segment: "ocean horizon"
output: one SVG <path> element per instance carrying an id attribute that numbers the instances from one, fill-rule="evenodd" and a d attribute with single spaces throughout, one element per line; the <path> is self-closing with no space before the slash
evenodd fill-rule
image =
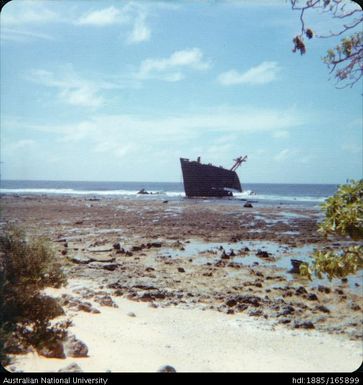
<path id="1" fill-rule="evenodd" d="M 185 198 L 184 187 L 182 182 L 151 182 L 143 181 L 135 182 L 118 181 L 120 182 L 100 181 L 77 181 L 33 180 L 0 180 L 0 194 L 39 195 L 71 195 L 78 196 L 83 195 L 87 196 L 124 197 L 140 197 L 158 199 L 176 199 Z M 235 199 L 251 200 L 264 203 L 270 202 L 275 203 L 277 202 L 294 204 L 318 204 L 322 203 L 337 190 L 338 184 L 272 183 L 244 183 L 242 192 L 233 193 Z M 137 193 L 142 189 L 146 190 L 149 194 L 143 195 Z"/>

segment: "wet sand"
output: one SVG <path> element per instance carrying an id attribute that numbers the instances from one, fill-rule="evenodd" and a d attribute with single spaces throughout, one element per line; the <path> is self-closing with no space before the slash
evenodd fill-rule
<path id="1" fill-rule="evenodd" d="M 44 235 L 50 238 L 69 280 L 68 294 L 58 295 L 67 313 L 74 321 L 74 332 L 90 348 L 89 358 L 84 358 L 82 369 L 88 371 L 93 358 L 101 356 L 102 339 L 98 342 L 92 340 L 91 334 L 82 334 L 82 323 L 91 316 L 96 325 L 103 316 L 112 323 L 119 318 L 119 322 L 145 323 L 142 334 L 139 329 L 130 329 L 130 333 L 115 333 L 115 348 L 125 341 L 123 354 L 127 356 L 127 346 L 139 352 L 139 362 L 123 360 L 121 364 L 100 364 L 98 370 L 127 371 L 157 371 L 157 363 L 174 365 L 179 371 L 271 371 L 340 370 L 347 371 L 356 370 L 356 362 L 361 362 L 362 316 L 363 299 L 360 276 L 354 279 L 310 282 L 288 272 L 291 268 L 290 259 L 304 259 L 316 248 L 332 247 L 337 249 L 348 241 L 344 239 L 323 239 L 316 231 L 321 214 L 318 209 L 287 206 L 263 207 L 256 204 L 251 208 L 243 207 L 244 202 L 190 200 L 124 199 L 96 199 L 88 197 L 32 196 L 3 196 L 1 200 L 3 208 L 2 223 L 15 223 L 24 227 L 29 234 Z M 43 370 L 51 360 L 33 355 L 19 358 L 13 370 Z M 318 346 L 326 352 L 326 362 L 315 362 L 309 352 L 319 351 Z M 112 332 L 103 336 L 105 350 L 112 349 Z M 152 338 L 153 325 L 163 325 L 158 331 L 159 335 L 149 347 L 148 339 Z M 157 344 L 170 345 L 176 349 L 166 348 L 151 358 Z M 82 303 L 89 303 L 101 313 L 97 314 L 86 312 Z M 209 359 L 186 359 L 181 356 L 202 357 L 211 345 Z M 336 350 L 339 345 L 343 350 L 345 359 L 339 361 Z M 178 326 L 180 333 L 170 336 L 173 322 Z M 136 305 L 135 317 L 123 315 Z M 245 350 L 237 347 L 241 345 L 243 335 L 247 335 Z M 204 336 L 196 346 L 193 341 L 201 332 Z M 53 370 L 64 366 L 68 359 L 61 360 Z M 132 336 L 143 335 L 134 344 Z M 255 349 L 253 342 L 259 341 L 259 349 Z M 189 333 L 182 334 L 182 324 Z M 271 341 L 265 347 L 262 341 Z M 169 356 L 174 362 L 165 362 Z M 218 341 L 213 343 L 214 332 Z M 183 334 L 186 345 L 181 344 Z M 169 335 L 171 344 L 165 343 Z M 259 339 L 261 328 L 265 330 Z"/>

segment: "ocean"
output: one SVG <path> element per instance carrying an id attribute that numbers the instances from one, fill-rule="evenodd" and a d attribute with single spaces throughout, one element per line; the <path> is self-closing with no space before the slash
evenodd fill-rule
<path id="1" fill-rule="evenodd" d="M 41 181 L 19 180 L 2 180 L 0 183 L 0 194 L 37 195 L 55 195 L 53 194 L 76 196 L 113 197 L 126 198 L 174 200 L 186 199 L 184 191 L 183 184 L 178 182 L 119 182 L 65 181 Z M 320 205 L 330 196 L 334 194 L 337 189 L 338 185 L 334 184 L 286 184 L 244 183 L 242 193 L 234 193 L 234 198 L 223 198 L 223 200 L 245 200 L 257 203 L 268 204 L 284 204 L 310 206 Z M 150 194 L 146 195 L 137 194 L 141 189 L 145 189 Z"/>

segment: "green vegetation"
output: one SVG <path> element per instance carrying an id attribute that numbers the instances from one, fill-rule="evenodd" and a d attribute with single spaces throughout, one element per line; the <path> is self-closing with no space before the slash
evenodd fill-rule
<path id="1" fill-rule="evenodd" d="M 329 198 L 322 206 L 325 213 L 325 219 L 320 225 L 318 231 L 327 237 L 332 234 L 335 235 L 347 236 L 356 241 L 363 239 L 363 180 L 358 181 L 353 181 L 349 184 L 343 185 L 339 188 L 335 195 Z M 325 273 L 330 280 L 335 277 L 340 278 L 346 277 L 347 275 L 356 273 L 359 269 L 363 268 L 363 246 L 357 245 L 344 248 L 338 253 L 331 251 L 324 252 L 320 251 L 315 252 L 313 256 L 314 260 L 311 267 L 307 262 L 300 265 L 300 274 L 311 279 L 313 273 L 321 279 Z"/>
<path id="2" fill-rule="evenodd" d="M 50 321 L 55 317 L 63 314 L 63 310 L 56 300 L 42 293 L 44 287 L 53 287 L 57 288 L 64 284 L 66 280 L 60 266 L 56 261 L 54 253 L 47 241 L 43 238 L 27 239 L 24 232 L 14 227 L 8 227 L 0 237 L 0 360 L 4 365 L 9 363 L 8 354 L 24 352 L 30 346 L 40 349 L 64 338 L 66 334 L 66 325 L 58 324 L 52 325 Z"/>

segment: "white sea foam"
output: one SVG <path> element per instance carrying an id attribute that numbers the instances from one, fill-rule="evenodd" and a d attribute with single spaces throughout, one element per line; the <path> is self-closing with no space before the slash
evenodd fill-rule
<path id="1" fill-rule="evenodd" d="M 16 189 L 12 189 L 2 188 L 0 190 L 0 194 L 17 194 L 21 195 L 32 194 L 41 194 L 46 195 L 50 194 L 71 195 L 89 195 L 112 196 L 116 195 L 125 196 L 159 196 L 181 197 L 185 196 L 185 192 L 175 192 L 153 191 L 149 191 L 148 190 L 149 194 L 138 194 L 138 190 L 86 190 L 64 189 L 32 188 Z"/>
<path id="2" fill-rule="evenodd" d="M 324 202 L 328 197 L 305 196 L 295 196 L 279 195 L 257 194 L 252 193 L 252 195 L 250 191 L 244 191 L 246 192 L 238 193 L 237 193 L 232 194 L 237 198 L 247 199 L 259 201 L 265 201 L 298 202 Z"/>
<path id="3" fill-rule="evenodd" d="M 159 197 L 181 198 L 185 197 L 185 193 L 180 191 L 148 191 L 150 194 L 138 194 L 138 190 L 81 190 L 62 188 L 59 189 L 55 188 L 2 188 L 0 191 L 1 194 L 40 195 L 81 195 L 104 196 L 119 196 L 150 197 L 155 198 Z M 233 193 L 235 198 L 257 201 L 269 201 L 292 202 L 314 202 L 321 203 L 325 201 L 328 197 L 302 196 L 274 195 L 264 194 L 256 194 L 250 190 L 247 190 L 240 193 Z"/>

